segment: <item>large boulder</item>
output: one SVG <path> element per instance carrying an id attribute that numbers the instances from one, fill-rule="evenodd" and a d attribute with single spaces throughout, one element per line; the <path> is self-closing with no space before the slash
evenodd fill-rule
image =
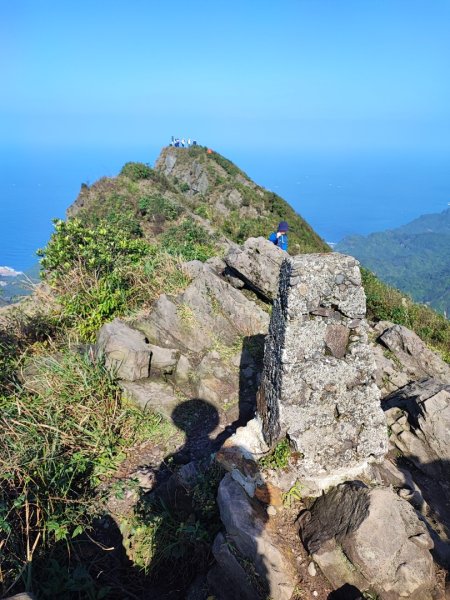
<path id="1" fill-rule="evenodd" d="M 238 482 L 234 481 L 230 474 L 226 474 L 220 485 L 217 498 L 221 519 L 225 527 L 227 540 L 237 551 L 244 560 L 251 561 L 262 585 L 267 593 L 261 597 L 271 597 L 280 600 L 290 600 L 296 583 L 295 560 L 291 553 L 289 548 L 284 547 L 275 539 L 266 526 L 267 515 L 257 501 L 251 500 Z"/>
<path id="2" fill-rule="evenodd" d="M 366 306 L 358 263 L 351 257 L 338 254 L 311 254 L 285 260 L 281 268 L 279 293 L 272 312 L 269 333 L 266 339 L 263 378 L 258 400 L 258 413 L 262 421 L 265 440 L 272 445 L 281 437 L 287 434 L 296 451 L 303 455 L 298 467 L 298 476 L 320 488 L 354 477 L 366 468 L 369 462 L 382 458 L 387 450 L 387 436 L 385 419 L 379 404 L 380 393 L 374 381 L 375 365 L 367 334 L 368 326 L 364 318 Z"/>
<path id="3" fill-rule="evenodd" d="M 212 569 L 208 575 L 208 580 L 209 586 L 214 592 L 215 596 L 222 600 L 228 600 L 232 598 L 235 600 L 260 600 L 261 597 L 256 588 L 251 584 L 247 573 L 234 554 L 230 549 L 230 544 L 221 532 L 215 538 L 212 549 L 214 557 L 217 562 L 217 566 Z"/>
<path id="4" fill-rule="evenodd" d="M 263 237 L 249 238 L 242 247 L 232 248 L 225 257 L 226 264 L 232 269 L 231 276 L 235 274 L 251 287 L 271 301 L 275 299 L 278 291 L 278 281 L 281 265 L 286 256 L 285 252 Z"/>
<path id="5" fill-rule="evenodd" d="M 133 329 L 118 319 L 116 319 L 110 323 L 105 324 L 100 330 L 97 337 L 97 355 L 104 357 L 106 367 L 114 371 L 118 378 L 123 380 L 132 381 L 147 378 L 149 374 L 151 350 L 146 342 L 145 336 L 140 332 Z"/>
<path id="6" fill-rule="evenodd" d="M 432 600 L 436 582 L 433 560 L 429 550 L 434 546 L 426 527 L 412 507 L 388 488 L 369 489 L 355 482 L 340 485 L 318 499 L 311 509 L 303 514 L 300 521 L 300 529 L 302 540 L 325 575 L 336 588 L 348 583 L 364 591 L 376 592 L 382 600 L 397 600 L 404 597 L 413 600 Z"/>

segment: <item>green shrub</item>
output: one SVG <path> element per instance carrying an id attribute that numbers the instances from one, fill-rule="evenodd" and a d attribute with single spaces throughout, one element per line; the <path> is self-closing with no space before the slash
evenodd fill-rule
<path id="1" fill-rule="evenodd" d="M 184 193 L 188 192 L 190 189 L 190 187 L 188 183 L 184 182 L 182 183 L 181 183 L 179 187 L 181 192 Z"/>
<path id="2" fill-rule="evenodd" d="M 56 290 L 65 315 L 83 340 L 92 341 L 98 329 L 105 321 L 126 310 L 128 300 L 133 292 L 133 269 L 138 267 L 149 252 L 149 244 L 143 240 L 131 238 L 128 233 L 124 232 L 105 222 L 100 222 L 97 228 L 89 228 L 76 218 L 67 222 L 55 220 L 55 230 L 46 248 L 38 251 L 44 271 L 43 276 Z"/>
<path id="3" fill-rule="evenodd" d="M 141 225 L 132 201 L 128 195 L 120 192 L 114 192 L 107 195 L 93 205 L 89 205 L 89 210 L 80 211 L 79 216 L 80 220 L 90 228 L 96 228 L 100 227 L 102 223 L 106 222 L 110 225 L 126 233 L 132 237 L 142 237 L 142 230 Z"/>
<path id="4" fill-rule="evenodd" d="M 153 218 L 161 217 L 165 220 L 175 220 L 180 214 L 182 210 L 181 208 L 162 196 L 143 196 L 138 203 L 138 207 L 141 215 Z"/>
<path id="5" fill-rule="evenodd" d="M 147 164 L 136 162 L 127 162 L 122 168 L 120 172 L 120 176 L 125 176 L 134 181 L 138 181 L 144 179 L 149 179 L 153 178 L 153 169 Z"/>
<path id="6" fill-rule="evenodd" d="M 201 204 L 195 208 L 194 213 L 199 216 L 206 219 L 210 219 L 210 211 L 208 205 L 204 204 Z"/>
<path id="7" fill-rule="evenodd" d="M 37 252 L 41 259 L 41 265 L 44 270 L 43 277 L 52 282 L 69 273 L 74 268 L 81 268 L 98 276 L 112 271 L 119 266 L 136 264 L 148 253 L 148 244 L 143 240 L 131 239 L 128 234 L 104 221 L 100 222 L 97 228 L 89 228 L 77 218 L 66 222 L 61 220 L 54 220 L 55 230 L 47 246 Z"/>
<path id="8" fill-rule="evenodd" d="M 186 218 L 179 224 L 170 228 L 161 236 L 160 240 L 161 244 L 165 251 L 172 255 L 179 256 L 188 261 L 197 259 L 198 260 L 205 261 L 218 253 L 212 237 L 203 227 L 191 219 Z"/>

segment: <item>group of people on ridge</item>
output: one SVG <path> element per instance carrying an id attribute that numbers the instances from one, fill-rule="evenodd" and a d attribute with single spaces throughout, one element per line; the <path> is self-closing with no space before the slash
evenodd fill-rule
<path id="1" fill-rule="evenodd" d="M 185 138 L 179 139 L 181 138 L 174 138 L 174 136 L 172 136 L 170 145 L 174 147 L 187 147 L 194 146 L 198 145 L 196 140 L 192 140 L 189 138 L 186 140 Z"/>

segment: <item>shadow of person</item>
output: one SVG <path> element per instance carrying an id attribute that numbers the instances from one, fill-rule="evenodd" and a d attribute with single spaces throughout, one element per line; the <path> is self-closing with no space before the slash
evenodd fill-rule
<path id="1" fill-rule="evenodd" d="M 348 583 L 347 583 L 341 587 L 337 590 L 335 590 L 329 594 L 327 600 L 364 600 L 364 597 L 357 587 Z"/>
<path id="2" fill-rule="evenodd" d="M 364 600 L 362 593 L 354 586 L 349 584 L 345 584 L 340 588 L 334 591 L 329 594 L 327 600 Z"/>
<path id="3" fill-rule="evenodd" d="M 250 552 L 244 558 L 251 561 L 257 568 L 258 591 L 268 589 L 266 578 L 267 570 L 264 560 L 258 553 L 258 537 L 262 534 L 267 518 L 266 510 L 258 501 L 249 499 L 243 488 L 228 476 L 224 478 L 225 470 L 215 459 L 214 453 L 221 446 L 223 437 L 212 435 L 219 423 L 219 413 L 213 404 L 197 398 L 179 403 L 172 412 L 172 422 L 186 434 L 183 446 L 163 460 L 160 467 L 162 477 L 156 476 L 158 484 L 152 492 L 142 495 L 136 509 L 141 523 L 147 528 L 149 538 L 147 542 L 150 547 L 148 569 L 151 581 L 160 586 L 160 598 L 186 598 L 192 581 L 200 579 L 205 595 L 198 598 L 206 598 L 208 589 L 207 574 L 215 563 L 212 548 L 216 536 L 223 528 L 217 497 L 220 484 L 221 507 L 222 517 L 232 521 L 246 515 L 249 520 L 246 524 L 248 539 L 243 542 L 238 535 L 236 541 L 226 535 L 222 536 L 224 543 L 214 554 L 228 553 L 226 558 L 237 562 L 229 548 L 235 541 Z M 231 574 L 216 568 L 211 581 L 226 583 Z M 230 600 L 243 597 L 236 586 L 236 595 L 230 594 L 232 587 L 228 580 L 227 596 L 215 595 Z M 255 593 L 254 598 L 267 598 L 267 593 Z M 257 466 L 254 462 L 252 477 L 257 480 Z M 238 512 L 229 514 L 230 509 Z M 167 479 L 167 470 L 171 473 Z M 229 502 L 225 499 L 230 495 Z"/>

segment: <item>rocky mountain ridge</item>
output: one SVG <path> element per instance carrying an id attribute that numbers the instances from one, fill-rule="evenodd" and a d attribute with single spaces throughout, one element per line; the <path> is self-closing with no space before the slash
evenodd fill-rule
<path id="1" fill-rule="evenodd" d="M 285 202 L 252 182 L 229 161 L 202 148 L 188 149 L 164 148 L 155 170 L 131 162 L 115 180 L 104 179 L 83 191 L 67 213 L 77 236 L 73 256 L 75 267 L 65 271 L 69 228 L 60 224 L 55 243 L 58 254 L 46 251 L 50 287 L 63 278 L 64 301 L 73 307 L 73 282 L 94 259 L 95 273 L 81 283 L 97 286 L 103 272 L 116 268 L 110 254 L 125 249 L 132 255 L 120 265 L 127 278 L 139 271 L 144 302 L 136 308 L 119 304 L 120 314 L 99 313 L 104 324 L 96 330 L 96 343 L 79 346 L 93 365 L 104 363 L 121 387 L 124 406 L 131 401 L 143 411 L 143 420 L 160 415 L 178 431 L 163 444 L 142 441 L 129 449 L 111 484 L 101 489 L 107 496 L 103 517 L 93 530 L 98 548 L 108 548 L 107 559 L 94 577 L 109 587 L 110 598 L 127 597 L 198 600 L 340 598 L 443 600 L 449 564 L 448 422 L 450 413 L 450 367 L 409 328 L 387 321 L 368 321 L 360 271 L 354 258 L 328 252 L 328 248 Z M 21 384 L 31 394 L 38 394 L 47 383 L 39 376 L 48 361 L 63 368 L 60 351 L 47 356 L 40 351 L 28 353 L 21 365 Z M 267 233 L 281 218 L 293 224 L 293 258 L 266 240 Z M 97 308 L 96 296 L 82 317 L 87 320 Z M 264 236 L 247 237 L 248 228 Z"/>

